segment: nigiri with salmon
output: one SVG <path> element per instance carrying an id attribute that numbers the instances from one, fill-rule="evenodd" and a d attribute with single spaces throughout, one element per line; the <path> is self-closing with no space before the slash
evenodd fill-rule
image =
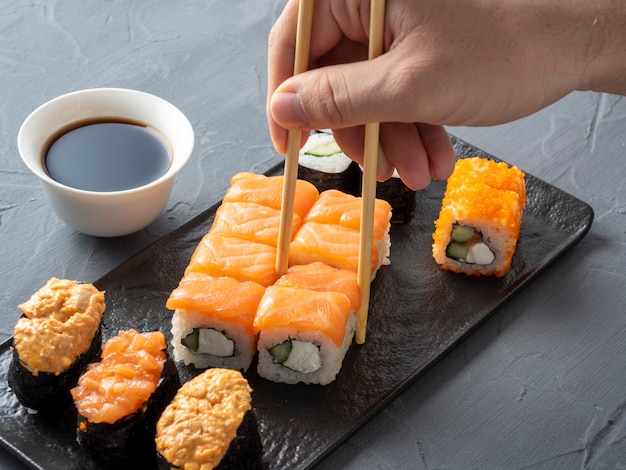
<path id="1" fill-rule="evenodd" d="M 80 377 L 77 384 L 71 391 L 77 413 L 77 442 L 94 459 L 108 466 L 121 466 L 125 468 L 150 466 L 155 454 L 155 447 L 153 438 L 158 418 L 180 386 L 178 374 L 172 361 L 168 359 L 165 336 L 160 331 L 140 332 L 131 328 L 119 333 L 106 341 L 102 349 L 100 361 L 91 363 Z"/>

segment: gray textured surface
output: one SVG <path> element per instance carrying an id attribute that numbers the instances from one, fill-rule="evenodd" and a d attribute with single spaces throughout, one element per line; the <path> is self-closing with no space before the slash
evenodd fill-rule
<path id="1" fill-rule="evenodd" d="M 14 2 L 0 1 L 0 251 L 4 264 L 0 277 L 0 338 L 8 337 L 19 314 L 15 307 L 52 275 L 95 280 L 151 242 L 173 230 L 220 199 L 231 175 L 240 170 L 262 171 L 280 160 L 271 146 L 264 117 L 267 33 L 284 2 L 223 1 L 135 2 L 93 0 Z M 536 115 L 507 125 L 481 129 L 452 128 L 452 133 L 482 149 L 508 161 L 589 203 L 595 211 L 594 225 L 585 239 L 516 297 L 324 462 L 321 469 L 472 468 L 626 468 L 626 359 L 626 184 L 626 99 L 603 94 L 575 93 Z M 100 240 L 74 233 L 49 212 L 36 179 L 28 173 L 18 157 L 15 141 L 21 120 L 39 104 L 62 93 L 95 86 L 120 86 L 144 90 L 170 100 L 190 117 L 198 139 L 192 160 L 179 178 L 168 209 L 151 227 L 135 235 L 114 240 Z M 5 452 L 0 450 L 0 468 L 22 468 Z"/>

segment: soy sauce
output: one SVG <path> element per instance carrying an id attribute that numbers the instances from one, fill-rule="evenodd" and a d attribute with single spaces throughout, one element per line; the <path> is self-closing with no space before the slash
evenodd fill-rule
<path id="1" fill-rule="evenodd" d="M 44 155 L 44 165 L 49 175 L 55 180 L 67 186 L 88 191 L 107 192 L 126 190 L 142 186 L 156 180 L 166 173 L 171 163 L 171 153 L 169 143 L 155 130 L 141 123 L 117 120 L 84 121 L 60 132 L 51 142 Z"/>

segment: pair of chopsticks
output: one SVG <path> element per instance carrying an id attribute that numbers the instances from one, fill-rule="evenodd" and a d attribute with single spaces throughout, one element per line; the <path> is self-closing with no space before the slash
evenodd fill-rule
<path id="1" fill-rule="evenodd" d="M 362 194 L 362 203 L 357 280 L 361 291 L 361 307 L 357 313 L 356 344 L 363 344 L 365 340 L 370 295 L 371 265 L 376 189 L 376 173 L 379 145 L 379 123 L 367 123 L 365 129 Z M 287 271 L 290 240 L 291 236 L 299 153 L 302 130 L 290 130 L 288 134 L 287 152 L 285 161 L 280 224 L 277 249 L 276 270 L 280 276 Z M 304 72 L 308 67 L 314 0 L 300 0 L 299 6 L 294 71 L 294 75 Z M 371 0 L 368 59 L 372 60 L 382 54 L 385 11 L 385 0 Z"/>

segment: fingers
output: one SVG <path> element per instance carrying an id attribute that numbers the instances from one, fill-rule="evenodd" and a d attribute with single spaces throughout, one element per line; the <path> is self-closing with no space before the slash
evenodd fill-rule
<path id="1" fill-rule="evenodd" d="M 377 179 L 383 181 L 391 177 L 395 168 L 406 185 L 415 190 L 423 189 L 430 183 L 431 179 L 440 180 L 446 180 L 452 172 L 456 158 L 449 135 L 443 127 L 423 124 L 389 123 L 382 123 L 380 129 L 380 150 L 378 158 Z M 359 126 L 334 130 L 335 139 L 346 155 L 360 164 L 363 164 L 364 126 Z"/>
<path id="2" fill-rule="evenodd" d="M 271 136 L 276 150 L 282 154 L 286 154 L 287 142 L 287 130 L 278 125 L 274 120 L 270 110 L 270 101 L 277 86 L 293 74 L 295 57 L 295 44 L 298 10 L 298 1 L 289 1 L 271 30 L 268 41 L 268 87 L 266 111 Z"/>
<path id="3" fill-rule="evenodd" d="M 425 188 L 432 179 L 447 179 L 454 167 L 455 155 L 449 136 L 443 127 L 423 124 L 385 123 L 381 128 L 381 142 L 390 165 L 396 169 L 400 177 L 406 185 L 412 189 L 417 190 Z"/>

